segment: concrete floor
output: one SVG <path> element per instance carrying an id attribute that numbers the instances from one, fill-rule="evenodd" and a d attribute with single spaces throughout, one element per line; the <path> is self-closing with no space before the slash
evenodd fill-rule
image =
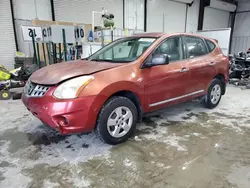
<path id="1" fill-rule="evenodd" d="M 20 101 L 0 101 L 0 188 L 6 188 L 29 187 L 33 188 L 72 187 L 120 187 L 126 187 L 161 188 L 165 187 L 178 188 L 209 188 L 213 187 L 220 188 L 249 188 L 250 180 L 250 90 L 243 90 L 230 85 L 226 94 L 217 108 L 213 110 L 204 109 L 197 101 L 190 102 L 163 110 L 144 118 L 144 122 L 138 125 L 136 136 L 125 143 L 114 147 L 104 144 L 92 133 L 87 135 L 76 135 L 64 137 L 48 130 L 26 110 Z"/>

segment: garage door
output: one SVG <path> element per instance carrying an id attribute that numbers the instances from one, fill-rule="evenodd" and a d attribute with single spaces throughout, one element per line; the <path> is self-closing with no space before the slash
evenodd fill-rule
<path id="1" fill-rule="evenodd" d="M 15 41 L 13 27 L 12 17 L 11 13 L 10 0 L 0 0 L 0 46 L 0 64 L 4 65 L 5 67 L 10 69 L 14 67 L 14 58 L 16 50 L 15 47 Z"/>
<path id="2" fill-rule="evenodd" d="M 115 25 L 118 29 L 123 27 L 123 1 L 121 0 L 54 0 L 55 17 L 56 21 L 60 21 L 75 22 L 80 23 L 91 24 L 92 22 L 92 11 L 102 11 L 102 8 L 106 9 L 108 12 L 114 14 L 115 18 L 114 17 Z M 96 25 L 100 25 L 101 22 L 100 15 L 96 15 L 95 24 Z"/>
<path id="3" fill-rule="evenodd" d="M 209 29 L 227 28 L 228 28 L 229 19 L 230 13 L 226 11 L 221 10 L 208 7 L 205 8 L 204 17 L 203 28 L 204 30 Z"/>
<path id="4" fill-rule="evenodd" d="M 186 5 L 187 4 L 170 1 L 158 0 L 149 0 L 148 3 L 147 27 L 147 32 L 184 32 L 185 30 L 186 7 Z"/>
<path id="5" fill-rule="evenodd" d="M 144 29 L 144 0 L 126 0 L 125 3 L 125 28 L 133 29 L 137 29 L 143 31 Z"/>

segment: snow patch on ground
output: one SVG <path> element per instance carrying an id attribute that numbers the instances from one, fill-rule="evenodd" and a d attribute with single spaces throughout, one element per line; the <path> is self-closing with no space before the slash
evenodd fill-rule
<path id="1" fill-rule="evenodd" d="M 40 162 L 44 162 L 49 164 L 52 165 L 57 165 L 61 163 L 68 162 L 71 164 L 76 164 L 80 162 L 85 162 L 95 157 L 104 156 L 109 155 L 111 146 L 107 145 L 100 141 L 98 137 L 93 133 L 90 133 L 92 134 L 79 136 L 74 135 L 67 138 L 63 141 L 61 141 L 58 143 L 54 143 L 47 146 L 42 146 L 41 149 L 41 157 Z"/>
<path id="2" fill-rule="evenodd" d="M 11 187 L 27 187 L 30 182 L 31 182 L 31 178 L 25 176 L 21 174 L 21 171 L 23 166 L 19 165 L 18 164 L 19 160 L 17 159 L 10 158 L 10 154 L 8 151 L 9 146 L 11 142 L 9 141 L 4 141 L 6 142 L 1 142 L 0 157 L 0 165 L 2 161 L 3 162 L 7 163 L 9 165 L 0 168 L 0 171 L 5 179 L 4 180 L 0 182 L 0 187 L 10 187 L 11 184 Z"/>
<path id="3" fill-rule="evenodd" d="M 3 160 L 12 166 L 0 167 L 0 173 L 5 179 L 0 182 L 0 187 L 26 187 L 31 181 L 30 177 L 24 175 L 20 172 L 24 168 L 32 168 L 38 164 L 48 164 L 51 166 L 57 166 L 63 163 L 68 163 L 72 165 L 76 165 L 80 163 L 85 162 L 92 158 L 99 157 L 109 158 L 111 146 L 102 143 L 95 134 L 81 135 L 75 135 L 62 138 L 51 132 L 45 129 L 41 126 L 41 122 L 30 114 L 23 105 L 21 101 L 13 101 L 1 101 L 0 110 L 1 117 L 0 120 L 0 136 L 9 130 L 18 131 L 22 134 L 30 137 L 24 145 L 13 154 L 9 152 L 12 143 L 9 141 L 0 141 L 0 165 Z M 150 134 L 142 134 L 135 137 L 136 141 L 150 140 L 165 143 L 167 147 L 173 147 L 180 151 L 187 151 L 187 147 L 183 144 L 193 135 L 202 138 L 206 138 L 197 133 L 191 133 L 184 136 L 186 137 L 180 137 L 175 134 L 169 134 L 167 124 L 176 123 L 190 123 L 199 121 L 198 117 L 204 113 L 209 115 L 209 118 L 204 125 L 199 124 L 207 128 L 215 122 L 221 124 L 225 127 L 233 130 L 238 133 L 244 132 L 244 128 L 250 128 L 250 119 L 249 115 L 250 109 L 250 90 L 242 90 L 233 86 L 228 86 L 226 95 L 222 99 L 218 107 L 212 110 L 208 110 L 204 108 L 197 102 L 190 102 L 166 109 L 159 113 L 161 117 L 154 117 L 150 118 L 156 125 L 156 127 L 150 127 L 143 122 L 138 126 L 138 130 L 150 129 Z M 85 176 L 81 178 L 75 175 L 73 179 L 69 180 L 76 187 L 88 187 L 90 184 Z M 128 159 L 123 160 L 124 167 L 136 169 L 135 163 Z M 55 186 L 52 182 L 44 182 L 44 187 Z M 231 182 L 237 182 L 232 175 L 228 177 Z M 237 173 L 246 173 L 246 169 L 241 168 Z M 180 167 L 186 169 L 191 164 L 187 163 Z M 157 162 L 151 161 L 160 167 L 163 166 Z M 215 144 L 214 147 L 219 149 L 220 145 Z M 115 165 L 111 160 L 110 165 Z M 49 140 L 52 136 L 52 141 Z M 43 138 L 45 137 L 45 144 Z M 165 124 L 165 126 L 160 125 Z"/>
<path id="4" fill-rule="evenodd" d="M 160 168 L 164 167 L 164 164 L 159 162 L 158 163 L 157 161 L 156 166 Z"/>
<path id="5" fill-rule="evenodd" d="M 144 134 L 139 137 L 141 137 L 148 140 L 155 140 L 153 141 L 161 142 L 173 147 L 177 148 L 178 151 L 187 151 L 186 147 L 185 146 L 180 144 L 179 142 L 182 141 L 187 141 L 187 139 L 183 137 L 176 136 L 175 134 L 171 135 L 168 135 L 167 127 L 157 126 L 156 128 L 152 128 L 152 133 L 148 134 Z M 140 130 L 141 130 L 145 129 L 146 125 L 145 124 L 140 126 Z M 159 125 L 161 124 L 159 120 Z M 139 138 L 135 139 L 138 140 L 138 139 Z"/>
<path id="6" fill-rule="evenodd" d="M 49 180 L 45 180 L 43 186 L 45 188 L 51 188 L 58 187 L 61 186 L 57 183 L 54 183 Z"/>
<path id="7" fill-rule="evenodd" d="M 135 171 L 137 170 L 136 163 L 135 163 L 127 158 L 125 158 L 123 162 L 124 166 L 131 168 L 134 172 Z"/>
<path id="8" fill-rule="evenodd" d="M 94 158 L 102 156 L 102 157 L 109 156 L 111 146 L 105 144 L 93 133 L 85 135 L 75 135 L 63 137 L 52 131 L 45 128 L 40 121 L 28 112 L 20 100 L 16 101 L 1 101 L 0 110 L 0 114 L 2 114 L 0 121 L 0 137 L 5 135 L 7 131 L 11 134 L 23 135 L 17 139 L 23 138 L 21 148 L 18 148 L 14 151 L 9 151 L 15 143 L 11 141 L 19 142 L 10 137 L 8 141 L 0 140 L 0 165 L 2 161 L 12 165 L 0 168 L 0 175 L 4 178 L 0 183 L 0 187 L 27 187 L 32 180 L 29 176 L 22 174 L 21 170 L 25 168 L 30 169 L 36 166 L 34 165 L 45 164 L 56 167 L 61 164 L 68 163 L 71 165 L 82 163 Z M 76 175 L 71 181 L 74 187 L 89 187 L 89 182 L 83 177 L 79 177 Z M 50 182 L 44 182 L 44 187 L 55 187 L 57 186 Z"/>
<path id="9" fill-rule="evenodd" d="M 244 166 L 246 167 L 241 166 L 238 166 L 234 165 L 231 170 L 231 173 L 226 177 L 228 181 L 232 184 L 237 186 L 239 188 L 249 188 L 250 182 L 250 166 Z"/>
<path id="10" fill-rule="evenodd" d="M 162 142 L 166 143 L 168 145 L 174 147 L 176 147 L 178 151 L 187 151 L 187 148 L 183 145 L 182 145 L 178 142 L 183 141 L 187 141 L 187 139 L 182 137 L 176 136 L 175 134 L 173 135 L 166 136 L 168 137 L 162 140 Z"/>
<path id="11" fill-rule="evenodd" d="M 89 180 L 87 180 L 84 176 L 80 177 L 75 171 L 71 170 L 71 176 L 66 178 L 68 179 L 67 180 L 68 182 L 72 182 L 73 186 L 73 187 L 80 188 L 86 188 L 90 186 L 90 184 Z"/>
<path id="12" fill-rule="evenodd" d="M 186 170 L 187 169 L 197 160 L 202 156 L 198 156 L 193 159 L 189 161 L 184 163 L 181 167 L 182 170 Z"/>
<path id="13" fill-rule="evenodd" d="M 3 177 L 5 177 L 5 179 L 4 180 L 0 182 L 0 187 L 14 187 L 28 187 L 29 183 L 33 180 L 32 179 L 26 176 L 22 175 L 21 170 L 23 169 L 20 167 L 10 167 L 6 168 L 1 168 L 2 174 L 3 172 Z"/>
<path id="14" fill-rule="evenodd" d="M 217 124 L 222 125 L 226 128 L 231 129 L 240 134 L 244 133 L 244 128 L 250 128 L 250 118 L 249 114 L 250 110 L 250 90 L 242 90 L 239 88 L 229 85 L 227 89 L 226 95 L 223 96 L 219 105 L 214 109 L 207 109 L 202 106 L 198 101 L 193 101 L 189 102 L 179 105 L 168 108 L 156 113 L 159 117 L 149 117 L 156 125 L 156 127 L 150 129 L 152 132 L 148 134 L 139 135 L 140 138 L 136 137 L 135 140 L 139 141 L 143 138 L 150 140 L 154 140 L 159 142 L 163 142 L 172 147 L 176 147 L 178 151 L 187 151 L 186 147 L 180 144 L 180 141 L 188 141 L 188 140 L 192 134 L 197 137 L 204 138 L 200 133 L 195 133 L 188 135 L 188 134 L 183 137 L 179 137 L 175 135 L 168 135 L 168 126 L 160 126 L 161 124 L 170 125 L 174 122 L 177 123 L 196 123 L 196 125 L 198 121 L 201 127 L 211 128 Z M 138 127 L 139 130 L 144 130 L 149 128 L 146 124 L 142 122 Z M 203 122 L 199 122 L 199 116 L 200 117 L 207 114 L 209 116 L 208 120 L 204 119 Z"/>
<path id="15" fill-rule="evenodd" d="M 198 137 L 200 134 L 201 133 L 193 133 L 194 136 Z"/>

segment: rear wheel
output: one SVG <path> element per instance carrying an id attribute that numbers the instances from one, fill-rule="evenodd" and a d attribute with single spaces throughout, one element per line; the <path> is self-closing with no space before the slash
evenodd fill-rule
<path id="1" fill-rule="evenodd" d="M 219 103 L 221 99 L 222 95 L 222 83 L 219 79 L 215 78 L 217 79 L 213 79 L 208 89 L 208 92 L 206 96 L 205 97 L 203 102 L 204 102 L 205 107 L 211 109 L 216 107 Z"/>
<path id="2" fill-rule="evenodd" d="M 103 141 L 109 144 L 115 145 L 121 143 L 125 141 L 130 137 L 132 136 L 135 130 L 138 116 L 137 115 L 137 109 L 133 102 L 129 99 L 125 97 L 119 96 L 115 96 L 108 100 L 104 106 L 102 108 L 100 113 L 98 117 L 97 123 L 96 132 L 101 139 Z"/>

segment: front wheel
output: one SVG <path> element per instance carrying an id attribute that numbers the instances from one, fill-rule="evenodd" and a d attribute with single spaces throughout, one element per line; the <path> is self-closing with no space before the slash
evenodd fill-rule
<path id="1" fill-rule="evenodd" d="M 133 102 L 129 99 L 125 97 L 119 96 L 115 96 L 108 100 L 102 108 L 100 113 L 98 117 L 97 123 L 96 132 L 101 139 L 103 141 L 109 144 L 113 145 L 121 143 L 125 141 L 130 137 L 131 137 L 135 130 L 138 116 L 137 109 Z"/>
<path id="2" fill-rule="evenodd" d="M 213 79 L 208 89 L 208 92 L 204 99 L 204 101 L 203 101 L 206 108 L 212 109 L 216 107 L 219 103 L 221 99 L 222 95 L 222 82 L 218 79 Z"/>

